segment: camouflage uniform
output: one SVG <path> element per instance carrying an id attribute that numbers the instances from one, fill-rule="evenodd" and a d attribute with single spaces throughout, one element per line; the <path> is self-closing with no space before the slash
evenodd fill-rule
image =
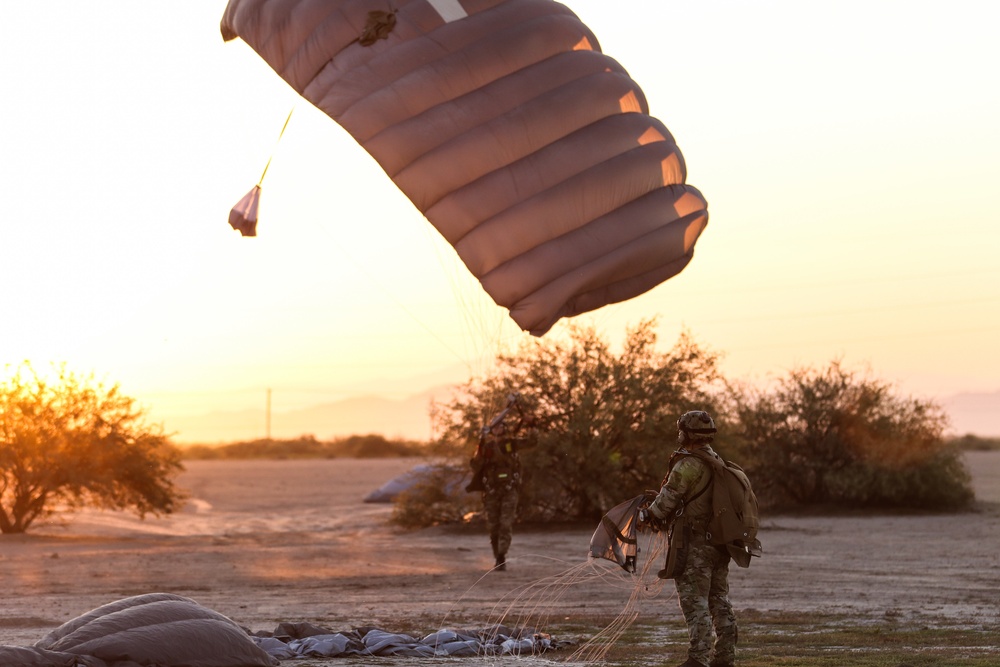
<path id="1" fill-rule="evenodd" d="M 489 488 L 489 483 L 483 494 L 483 502 L 491 544 L 497 565 L 505 565 L 506 555 L 511 543 L 513 526 L 515 520 L 519 498 L 519 485 L 511 483 L 507 485 L 500 485 L 496 488 Z"/>
<path id="2" fill-rule="evenodd" d="M 713 665 L 734 665 L 738 631 L 735 617 L 728 595 L 728 570 L 730 558 L 727 552 L 706 542 L 705 535 L 711 512 L 711 492 L 704 492 L 684 507 L 685 501 L 689 500 L 711 481 L 709 465 L 694 456 L 683 456 L 671 469 L 656 499 L 651 503 L 650 511 L 657 519 L 668 521 L 673 518 L 676 510 L 683 506 L 683 513 L 676 521 L 676 529 L 683 529 L 685 522 L 690 528 L 688 554 L 684 569 L 675 579 L 679 603 L 688 628 L 690 641 L 688 658 L 704 665 L 709 665 L 712 648 L 713 625 L 715 634 Z M 716 457 L 717 455 L 708 444 L 700 448 Z M 689 449 L 679 449 L 678 454 L 694 448 L 688 444 Z"/>
<path id="3" fill-rule="evenodd" d="M 483 490 L 482 498 L 496 566 L 500 569 L 505 569 L 506 555 L 511 543 L 513 526 L 516 516 L 521 484 L 521 468 L 518 448 L 521 444 L 521 439 L 490 433 L 486 437 L 483 455 L 481 477 Z"/>

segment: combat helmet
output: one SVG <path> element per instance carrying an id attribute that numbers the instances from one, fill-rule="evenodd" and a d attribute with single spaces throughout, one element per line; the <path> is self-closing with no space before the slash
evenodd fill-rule
<path id="1" fill-rule="evenodd" d="M 703 443 L 712 442 L 714 435 L 717 431 L 715 424 L 711 416 L 706 411 L 690 411 L 683 414 L 677 421 L 677 430 L 693 443 Z"/>

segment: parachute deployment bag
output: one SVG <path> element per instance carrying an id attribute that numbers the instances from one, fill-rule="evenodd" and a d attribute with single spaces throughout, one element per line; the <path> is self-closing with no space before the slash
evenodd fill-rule
<path id="1" fill-rule="evenodd" d="M 680 576 L 686 567 L 691 534 L 691 528 L 685 517 L 681 517 L 671 525 L 668 535 L 668 548 L 663 568 L 656 573 L 659 579 L 674 579 Z"/>
<path id="2" fill-rule="evenodd" d="M 706 539 L 709 543 L 725 547 L 739 567 L 749 567 L 751 556 L 761 556 L 761 546 L 757 536 L 759 525 L 759 512 L 757 499 L 747 476 L 740 466 L 700 451 L 690 452 L 707 463 L 712 475 L 712 514 L 707 528 Z"/>

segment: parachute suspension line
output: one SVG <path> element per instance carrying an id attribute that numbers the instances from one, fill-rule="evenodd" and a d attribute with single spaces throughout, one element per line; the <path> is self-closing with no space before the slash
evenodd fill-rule
<path id="1" fill-rule="evenodd" d="M 320 224 L 312 218 L 314 225 L 318 232 L 330 238 L 332 247 L 336 249 L 345 260 L 367 279 L 368 283 L 376 287 L 388 300 L 435 340 L 460 363 L 466 363 L 466 358 L 436 332 L 416 313 L 408 307 L 364 264 L 345 250 L 333 233 L 329 226 Z"/>
<path id="2" fill-rule="evenodd" d="M 465 363 L 462 355 L 436 332 L 429 327 L 426 323 L 404 304 L 386 289 L 383 285 L 376 283 L 384 294 L 389 298 L 405 313 L 426 332 L 436 340 L 450 353 L 459 361 Z"/>
<path id="3" fill-rule="evenodd" d="M 596 566 L 592 560 L 569 566 L 555 574 L 520 585 L 501 596 L 489 612 L 487 627 L 493 629 L 494 635 L 488 638 L 493 639 L 506 627 L 513 631 L 511 637 L 520 637 L 541 632 L 551 623 L 551 616 L 564 614 L 563 607 L 559 603 L 564 594 L 572 587 L 597 584 L 603 577 L 602 568 Z M 485 573 L 456 600 L 452 608 L 446 611 L 439 625 L 446 628 L 452 611 L 494 570 Z M 564 566 L 568 565 L 565 561 L 540 554 L 528 554 L 515 560 L 539 559 L 548 560 Z M 480 655 L 491 665 L 495 664 L 496 656 L 486 653 Z M 512 651 L 512 655 L 523 655 L 519 651 Z"/>
<path id="4" fill-rule="evenodd" d="M 529 554 L 516 560 L 539 559 L 550 560 L 566 568 L 554 574 L 517 586 L 500 597 L 489 612 L 487 627 L 499 632 L 506 627 L 513 632 L 512 637 L 524 636 L 527 632 L 546 634 L 546 628 L 551 626 L 553 617 L 566 614 L 561 600 L 570 588 L 585 586 L 592 588 L 601 585 L 617 590 L 623 590 L 629 594 L 628 600 L 614 619 L 578 648 L 565 662 L 591 664 L 604 662 L 607 654 L 639 616 L 638 603 L 643 599 L 656 597 L 662 590 L 664 581 L 655 575 L 666 550 L 666 534 L 654 533 L 647 536 L 645 547 L 639 550 L 644 556 L 638 572 L 627 574 L 618 567 L 610 568 L 600 560 L 591 558 L 571 566 L 564 561 L 539 554 Z M 487 577 L 491 575 L 492 570 L 485 573 L 463 593 L 445 613 L 439 625 L 446 628 L 453 610 Z M 484 653 L 483 658 L 491 665 L 495 664 L 495 656 Z"/>
<path id="5" fill-rule="evenodd" d="M 290 111 L 282 128 L 275 143 L 275 147 L 272 151 L 268 159 L 257 185 L 261 186 L 273 158 L 274 154 L 277 150 L 277 146 L 289 124 L 291 118 L 294 111 L 294 106 Z"/>
<path id="6" fill-rule="evenodd" d="M 630 595 L 624 606 L 614 620 L 583 644 L 568 658 L 567 662 L 597 663 L 603 662 L 607 654 L 639 616 L 637 609 L 638 603 L 643 599 L 656 597 L 662 590 L 665 580 L 659 579 L 656 574 L 658 567 L 667 550 L 667 537 L 665 532 L 650 533 L 644 549 L 640 548 L 640 553 L 644 553 L 641 568 L 631 576 Z"/>
<path id="7" fill-rule="evenodd" d="M 442 245 L 440 234 L 430 223 L 422 227 L 429 246 L 433 248 L 442 275 L 450 286 L 455 304 L 459 327 L 464 334 L 456 345 L 461 349 L 460 359 L 472 379 L 482 380 L 491 374 L 501 353 L 507 352 L 512 337 L 510 333 L 513 322 L 509 319 L 507 311 L 490 299 L 479 282 L 466 271 L 464 264 L 453 248 Z M 483 415 L 485 421 L 503 408 L 500 397 L 496 404 L 484 406 L 488 413 Z M 510 391 L 516 391 L 517 387 L 509 387 Z"/>
<path id="8" fill-rule="evenodd" d="M 350 261 L 376 285 L 383 294 L 387 297 L 416 323 L 436 340 L 459 361 L 464 363 L 466 361 L 461 354 L 452 347 L 412 311 L 396 297 L 364 267 L 347 254 L 343 253 L 345 257 Z M 276 141 L 275 145 L 258 182 L 258 187 L 260 187 L 271 163 L 274 154 L 289 124 L 295 109 L 294 106 L 290 111 Z M 330 233 L 327 228 L 319 226 L 324 233 Z M 392 6 L 392 2 L 388 3 L 393 14 L 396 10 Z M 334 243 L 334 247 L 340 248 L 339 244 Z"/>

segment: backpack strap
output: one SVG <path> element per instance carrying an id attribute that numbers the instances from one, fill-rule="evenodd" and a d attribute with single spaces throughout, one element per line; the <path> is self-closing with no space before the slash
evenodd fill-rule
<path id="1" fill-rule="evenodd" d="M 694 456 L 706 462 L 711 462 L 711 458 L 701 454 L 683 449 L 678 449 L 673 452 L 670 458 L 667 475 L 669 477 L 670 472 L 681 459 L 687 456 Z M 706 484 L 692 496 L 683 502 L 682 506 L 677 511 L 682 512 L 684 508 L 705 493 L 712 485 L 714 474 L 713 466 L 709 464 L 708 468 L 709 474 L 709 478 Z M 667 478 L 665 476 L 662 486 L 665 485 Z"/>

